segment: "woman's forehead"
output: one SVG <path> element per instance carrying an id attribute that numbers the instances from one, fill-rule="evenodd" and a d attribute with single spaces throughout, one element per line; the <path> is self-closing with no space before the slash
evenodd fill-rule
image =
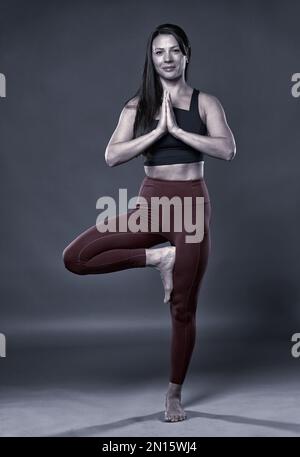
<path id="1" fill-rule="evenodd" d="M 176 39 L 173 35 L 167 34 L 169 35 L 163 34 L 155 37 L 152 44 L 154 48 L 158 47 L 163 48 L 171 48 L 174 46 L 178 46 L 178 43 Z"/>

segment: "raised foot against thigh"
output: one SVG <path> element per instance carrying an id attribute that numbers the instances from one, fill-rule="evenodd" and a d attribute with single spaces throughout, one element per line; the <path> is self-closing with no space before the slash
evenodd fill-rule
<path id="1" fill-rule="evenodd" d="M 165 292 L 164 303 L 170 303 L 170 296 L 173 289 L 173 271 L 175 262 L 176 254 L 176 246 L 167 246 L 167 247 L 152 249 L 146 249 L 146 265 L 152 266 L 159 270 Z"/>

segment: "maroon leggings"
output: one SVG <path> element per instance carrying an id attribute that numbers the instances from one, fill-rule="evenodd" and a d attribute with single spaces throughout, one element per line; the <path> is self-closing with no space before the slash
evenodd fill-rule
<path id="1" fill-rule="evenodd" d="M 191 235 L 191 228 L 187 232 L 183 223 L 181 231 L 174 231 L 174 212 L 170 204 L 170 228 L 162 225 L 162 211 L 159 212 L 158 221 L 159 230 L 153 231 L 151 227 L 152 212 L 149 205 L 137 202 L 134 209 L 130 209 L 125 213 L 109 218 L 110 222 L 113 218 L 117 224 L 116 231 L 100 232 L 96 225 L 89 228 L 79 235 L 64 249 L 63 260 L 66 268 L 70 271 L 79 275 L 94 274 L 102 274 L 132 268 L 146 267 L 146 254 L 145 250 L 159 244 L 169 242 L 172 246 L 176 246 L 176 254 L 173 272 L 173 289 L 170 299 L 170 311 L 172 322 L 171 355 L 171 362 L 170 383 L 183 384 L 195 344 L 196 328 L 196 313 L 198 292 L 206 269 L 211 245 L 209 228 L 211 215 L 211 206 L 208 190 L 204 179 L 184 181 L 180 180 L 167 180 L 147 177 L 143 179 L 138 195 L 144 197 L 146 202 L 150 202 L 150 197 L 167 197 L 180 196 L 184 207 L 184 197 L 192 197 L 192 205 L 193 223 L 196 223 L 195 212 L 196 197 L 204 197 L 204 236 L 201 242 L 186 242 L 186 235 Z M 140 231 L 135 233 L 129 229 L 125 231 L 118 231 L 118 223 L 122 220 L 126 223 L 129 217 L 136 211 L 142 209 L 145 219 L 150 223 L 148 232 Z M 103 221 L 107 224 L 108 220 Z"/>

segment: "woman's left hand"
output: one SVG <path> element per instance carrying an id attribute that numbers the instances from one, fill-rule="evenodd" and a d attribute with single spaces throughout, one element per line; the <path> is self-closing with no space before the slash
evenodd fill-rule
<path id="1" fill-rule="evenodd" d="M 166 99 L 167 107 L 166 113 L 167 115 L 167 128 L 170 134 L 174 134 L 179 127 L 177 124 L 175 116 L 173 109 L 171 99 L 170 94 L 167 90 L 167 95 Z"/>

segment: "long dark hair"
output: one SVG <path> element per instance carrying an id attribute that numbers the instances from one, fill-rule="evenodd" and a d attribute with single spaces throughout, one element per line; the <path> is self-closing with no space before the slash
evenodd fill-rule
<path id="1" fill-rule="evenodd" d="M 190 62 L 191 52 L 191 47 L 187 36 L 183 29 L 177 25 L 167 23 L 157 26 L 155 29 L 150 35 L 147 42 L 146 53 L 142 81 L 140 87 L 134 95 L 124 103 L 124 107 L 133 97 L 139 96 L 139 101 L 137 105 L 137 110 L 133 130 L 133 139 L 150 131 L 154 117 L 162 103 L 163 88 L 154 66 L 152 59 L 152 43 L 155 37 L 160 34 L 172 34 L 177 41 L 180 49 L 183 54 L 187 56 L 188 62 Z M 188 63 L 185 69 L 185 79 L 187 80 Z"/>

